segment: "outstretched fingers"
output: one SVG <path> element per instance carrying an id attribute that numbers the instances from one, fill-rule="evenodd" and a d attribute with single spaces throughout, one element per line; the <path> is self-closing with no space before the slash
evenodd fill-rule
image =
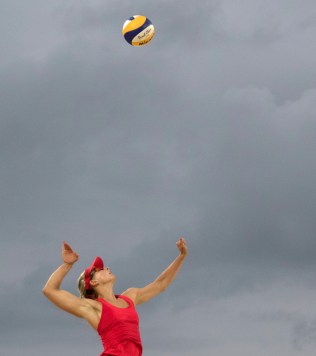
<path id="1" fill-rule="evenodd" d="M 63 241 L 63 249 L 67 251 L 73 251 L 70 245 L 65 241 Z"/>
<path id="2" fill-rule="evenodd" d="M 67 242 L 63 241 L 62 258 L 65 263 L 72 264 L 76 262 L 79 258 L 79 256 L 71 247 Z"/>

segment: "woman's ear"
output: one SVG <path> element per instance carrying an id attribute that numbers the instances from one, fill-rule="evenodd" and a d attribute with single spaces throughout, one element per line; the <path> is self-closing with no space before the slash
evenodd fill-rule
<path id="1" fill-rule="evenodd" d="M 90 284 L 92 287 L 95 287 L 100 283 L 96 280 L 92 280 L 91 279 Z"/>

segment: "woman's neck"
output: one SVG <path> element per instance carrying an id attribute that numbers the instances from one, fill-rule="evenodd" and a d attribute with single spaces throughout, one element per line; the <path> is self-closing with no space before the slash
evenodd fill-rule
<path id="1" fill-rule="evenodd" d="M 115 301 L 116 299 L 112 286 L 104 286 L 102 289 L 102 290 L 97 291 L 98 297 L 110 301 Z"/>

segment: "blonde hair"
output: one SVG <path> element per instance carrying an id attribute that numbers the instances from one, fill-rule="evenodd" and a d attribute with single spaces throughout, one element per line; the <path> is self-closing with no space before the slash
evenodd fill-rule
<path id="1" fill-rule="evenodd" d="M 91 287 L 90 289 L 86 290 L 85 281 L 85 271 L 83 271 L 80 275 L 77 280 L 77 284 L 80 295 L 80 299 L 81 298 L 98 299 L 98 295 L 95 290 Z M 92 279 L 95 272 L 95 270 L 93 270 L 90 274 L 90 279 Z"/>

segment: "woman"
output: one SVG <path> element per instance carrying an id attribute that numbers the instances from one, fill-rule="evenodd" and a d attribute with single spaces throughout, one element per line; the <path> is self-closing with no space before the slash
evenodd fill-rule
<path id="1" fill-rule="evenodd" d="M 78 280 L 78 286 L 81 297 L 77 297 L 67 291 L 60 289 L 61 284 L 64 278 L 77 260 L 79 256 L 71 247 L 68 243 L 63 242 L 62 257 L 64 263 L 51 275 L 43 289 L 44 295 L 54 304 L 58 307 L 78 317 L 85 319 L 99 334 L 104 347 L 104 351 L 100 356 L 111 356 L 115 355 L 126 356 L 142 356 L 142 346 L 139 328 L 139 321 L 135 306 L 148 301 L 162 292 L 172 283 L 181 267 L 188 253 L 186 243 L 184 238 L 180 238 L 176 243 L 180 253 L 175 259 L 153 282 L 142 288 L 129 288 L 120 295 L 114 294 L 114 286 L 116 277 L 108 267 L 105 267 L 101 258 L 97 257 L 91 265 L 83 271 Z"/>

